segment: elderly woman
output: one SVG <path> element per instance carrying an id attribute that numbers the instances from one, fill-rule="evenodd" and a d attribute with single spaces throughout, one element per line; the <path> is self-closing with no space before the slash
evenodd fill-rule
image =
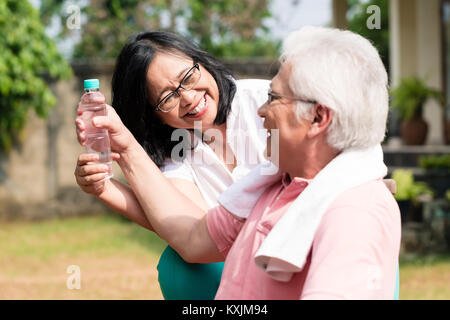
<path id="1" fill-rule="evenodd" d="M 137 141 L 148 154 L 139 160 L 150 162 L 160 168 L 169 182 L 204 211 L 217 206 L 217 197 L 232 184 L 264 160 L 265 132 L 262 126 L 262 119 L 257 116 L 256 110 L 266 99 L 269 81 L 253 79 L 235 80 L 223 64 L 188 40 L 173 33 L 162 31 L 141 32 L 132 37 L 122 49 L 116 63 L 112 84 L 112 107 L 107 106 L 109 117 L 121 125 L 115 134 L 110 136 L 114 160 Z M 220 280 L 223 263 L 205 264 L 186 264 L 169 245 L 162 254 L 158 266 L 161 290 L 165 299 L 214 299 Z M 153 230 L 131 187 L 115 179 L 104 180 L 107 165 L 95 164 L 96 154 L 81 154 L 75 172 L 76 180 L 82 190 L 95 196 L 111 208 L 149 230 Z M 86 144 L 85 126 L 80 115 L 76 120 L 79 143 Z M 155 184 L 143 174 L 142 179 L 148 196 L 158 191 Z M 93 100 L 86 100 L 79 103 L 105 104 L 104 96 Z M 187 143 L 195 128 L 197 132 L 194 144 Z M 170 194 L 164 194 L 164 198 L 171 199 Z"/>
<path id="2" fill-rule="evenodd" d="M 385 173 L 380 155 L 377 151 L 385 133 L 388 108 L 387 75 L 376 49 L 365 39 L 348 31 L 307 27 L 290 35 L 283 44 L 282 65 L 277 75 L 272 79 L 268 100 L 257 112 L 264 120 L 264 127 L 278 135 L 268 134 L 268 144 L 279 144 L 279 154 L 267 154 L 272 159 L 276 158 L 281 173 L 266 179 L 268 183 L 259 197 L 258 188 L 242 188 L 243 191 L 255 191 L 259 198 L 254 205 L 247 205 L 245 193 L 237 193 L 236 203 L 240 203 L 249 210 L 248 216 L 232 210 L 241 206 L 229 206 L 230 196 L 206 214 L 165 179 L 156 166 L 145 160 L 145 152 L 140 145 L 125 137 L 118 162 L 155 231 L 173 247 L 186 261 L 197 262 L 226 261 L 216 299 L 393 299 L 400 242 L 400 216 L 397 204 L 381 179 Z M 104 118 L 101 125 L 113 135 L 120 131 L 121 124 L 116 119 Z M 159 187 L 149 194 L 145 191 L 149 182 Z M 250 178 L 260 179 L 252 170 Z M 229 188 L 245 182 L 246 177 Z M 279 136 L 279 141 L 272 141 L 274 136 Z"/>

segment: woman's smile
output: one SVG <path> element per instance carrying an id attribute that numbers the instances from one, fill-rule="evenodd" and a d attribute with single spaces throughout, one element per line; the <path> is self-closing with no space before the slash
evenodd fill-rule
<path id="1" fill-rule="evenodd" d="M 206 93 L 200 100 L 198 104 L 197 105 L 190 108 L 183 117 L 197 119 L 201 117 L 207 112 L 208 108 L 207 97 L 208 97 Z"/>

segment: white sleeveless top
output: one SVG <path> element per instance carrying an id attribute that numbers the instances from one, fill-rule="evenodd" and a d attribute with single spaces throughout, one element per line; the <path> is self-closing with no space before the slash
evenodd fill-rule
<path id="1" fill-rule="evenodd" d="M 167 178 L 174 178 L 185 179 L 196 184 L 199 189 L 209 208 L 217 206 L 217 200 L 220 194 L 236 181 L 244 176 L 265 159 L 264 154 L 267 136 L 266 131 L 263 127 L 263 119 L 257 115 L 257 110 L 267 99 L 267 94 L 270 84 L 269 80 L 260 80 L 246 79 L 236 81 L 236 91 L 227 120 L 226 138 L 228 144 L 235 156 L 237 165 L 231 172 L 206 143 L 199 141 L 194 148 L 182 162 L 176 162 L 169 158 L 161 169 Z"/>

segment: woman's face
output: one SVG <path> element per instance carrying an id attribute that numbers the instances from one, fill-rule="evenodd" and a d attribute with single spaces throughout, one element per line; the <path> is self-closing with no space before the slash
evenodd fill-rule
<path id="1" fill-rule="evenodd" d="M 198 81 L 191 90 L 178 89 L 178 93 L 180 94 L 177 105 L 169 112 L 155 111 L 160 119 L 166 124 L 172 127 L 189 129 L 194 128 L 194 121 L 202 121 L 202 131 L 212 127 L 217 114 L 219 98 L 219 93 L 216 81 L 212 76 L 203 66 L 199 64 L 200 73 L 200 77 Z M 147 76 L 147 85 L 150 95 L 150 105 L 154 108 L 165 97 L 179 86 L 181 82 L 188 72 L 194 65 L 193 60 L 186 56 L 158 52 L 155 56 L 148 69 Z"/>

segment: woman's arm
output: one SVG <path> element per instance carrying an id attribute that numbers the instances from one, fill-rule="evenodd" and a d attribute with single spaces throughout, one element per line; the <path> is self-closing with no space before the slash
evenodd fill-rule
<path id="1" fill-rule="evenodd" d="M 205 214 L 209 208 L 198 187 L 196 184 L 185 179 L 177 178 L 168 178 L 168 181 L 189 199 L 199 207 Z"/>
<path id="2" fill-rule="evenodd" d="M 147 218 L 145 213 L 130 186 L 113 179 L 111 179 L 110 183 L 106 183 L 104 192 L 97 197 L 110 208 L 126 217 L 145 228 L 151 231 L 155 231 Z M 183 179 L 168 179 L 174 187 L 175 187 L 192 201 L 195 203 L 205 212 L 207 211 L 207 206 L 197 186 L 193 183 Z"/>
<path id="3" fill-rule="evenodd" d="M 77 183 L 83 191 L 96 197 L 102 201 L 106 205 L 113 210 L 121 214 L 147 229 L 154 231 L 151 225 L 148 221 L 139 203 L 130 187 L 114 179 L 104 179 L 107 173 L 108 168 L 105 164 L 95 163 L 98 159 L 98 154 L 81 154 L 78 158 L 77 165 L 74 173 Z M 112 156 L 116 160 L 120 157 L 117 153 Z"/>
<path id="4" fill-rule="evenodd" d="M 83 191 L 93 195 L 98 198 L 106 205 L 113 210 L 123 215 L 138 224 L 149 230 L 154 231 L 133 191 L 129 186 L 114 179 L 103 180 L 106 174 L 108 168 L 104 165 L 98 163 L 98 155 L 94 154 L 81 154 L 78 159 L 76 168 L 74 173 L 78 184 Z M 106 105 L 108 117 L 119 125 L 120 129 L 110 136 L 113 160 L 117 161 L 121 155 L 113 151 L 120 151 L 126 149 L 129 143 L 136 140 L 121 122 L 114 109 Z M 205 212 L 207 211 L 207 205 L 198 188 L 194 183 L 181 179 L 170 179 L 172 185 L 193 201 Z M 82 110 L 79 108 L 77 120 L 75 121 L 78 141 L 81 145 L 85 145 L 86 141 L 85 125 L 81 118 Z M 103 103 L 105 101 L 98 101 Z"/>
<path id="5" fill-rule="evenodd" d="M 79 156 L 75 173 L 77 182 L 82 190 L 95 196 L 111 209 L 119 213 L 145 228 L 151 231 L 154 231 L 145 214 L 132 189 L 128 185 L 114 179 L 110 179 L 102 181 L 106 173 L 107 168 L 102 164 L 90 163 L 96 161 L 95 157 L 99 157 L 95 154 L 83 154 Z M 175 179 L 169 179 L 173 186 L 175 187 L 192 201 L 198 205 L 202 210 L 207 211 L 207 206 L 197 186 L 193 183 L 187 180 L 173 178 Z M 117 161 L 118 156 L 115 156 Z"/>
<path id="6" fill-rule="evenodd" d="M 209 234 L 206 224 L 206 211 L 175 187 L 162 173 L 159 169 L 149 158 L 141 146 L 136 142 L 131 144 L 121 153 L 118 163 L 151 224 L 156 232 L 165 240 L 188 262 L 221 261 L 223 258 Z M 107 121 L 101 125 L 114 132 L 114 124 Z"/>
<path id="7" fill-rule="evenodd" d="M 93 118 L 93 125 L 99 128 L 104 128 L 108 130 L 110 139 L 112 153 L 117 155 L 116 160 L 121 168 L 152 229 L 172 246 L 186 261 L 191 262 L 207 259 L 218 261 L 223 260 L 223 256 L 219 252 L 206 227 L 206 205 L 194 203 L 190 198 L 190 192 L 182 192 L 170 181 L 162 173 L 149 157 L 130 132 L 124 125 L 113 108 L 107 105 L 107 116 L 101 116 Z M 122 187 L 122 198 L 117 203 L 130 207 L 134 203 L 132 194 Z M 81 125 L 77 122 L 77 135 L 82 146 L 86 139 Z M 107 199 L 112 200 L 112 197 L 120 197 L 115 191 L 121 191 L 121 186 L 116 184 L 114 192 L 110 191 Z M 121 209 L 116 207 L 115 211 Z M 142 224 L 146 225 L 141 219 Z"/>
<path id="8" fill-rule="evenodd" d="M 102 202 L 114 211 L 119 213 L 128 218 L 134 222 L 147 229 L 151 231 L 155 231 L 152 226 L 146 217 L 144 212 L 133 192 L 133 190 L 127 185 L 116 180 L 112 179 L 105 184 L 105 191 L 97 197 L 102 201 Z"/>

